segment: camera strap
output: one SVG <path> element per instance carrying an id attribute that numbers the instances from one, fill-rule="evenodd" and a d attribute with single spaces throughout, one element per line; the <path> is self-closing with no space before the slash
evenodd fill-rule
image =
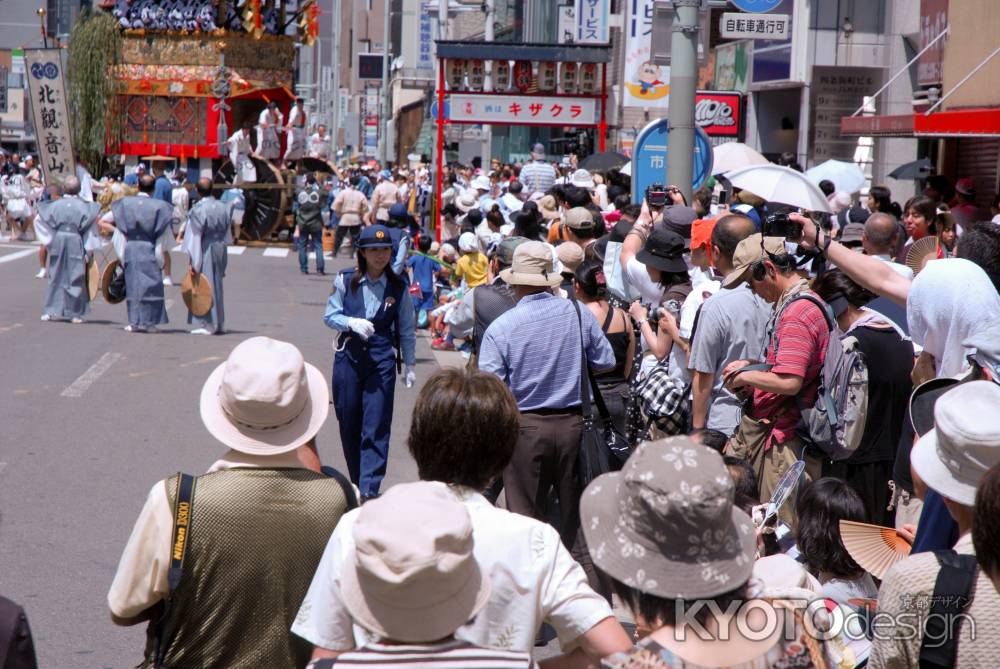
<path id="1" fill-rule="evenodd" d="M 183 573 L 183 568 L 189 543 L 191 523 L 193 518 L 193 501 L 196 485 L 196 478 L 178 471 L 173 512 L 173 522 L 171 536 L 169 568 L 167 574 L 168 594 L 165 600 L 162 613 L 156 624 L 154 655 L 154 667 L 162 667 L 167 645 L 173 632 L 170 622 L 170 615 L 173 604 L 173 593 L 179 584 Z"/>

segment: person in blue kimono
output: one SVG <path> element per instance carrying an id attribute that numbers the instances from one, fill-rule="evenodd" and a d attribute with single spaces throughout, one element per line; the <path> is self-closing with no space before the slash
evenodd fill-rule
<path id="1" fill-rule="evenodd" d="M 352 482 L 358 486 L 363 500 L 377 497 L 386 471 L 392 418 L 395 382 L 401 355 L 406 387 L 412 386 L 415 380 L 415 322 L 413 305 L 403 280 L 390 266 L 393 245 L 389 228 L 377 224 L 365 228 L 358 240 L 358 267 L 342 271 L 337 275 L 324 317 L 327 326 L 339 332 L 335 345 L 336 352 L 332 377 L 333 400 L 345 457 Z"/>
<path id="2" fill-rule="evenodd" d="M 110 211 L 101 218 L 99 224 L 105 231 L 114 233 L 113 244 L 124 268 L 129 325 L 124 328 L 127 332 L 157 332 L 157 326 L 168 322 L 164 298 L 163 279 L 160 260 L 164 253 L 168 253 L 173 241 L 172 230 L 173 206 L 152 197 L 155 187 L 155 179 L 147 174 L 139 178 L 139 195 L 121 198 L 113 203 Z"/>
<path id="3" fill-rule="evenodd" d="M 197 335 L 223 334 L 225 318 L 223 284 L 228 258 L 228 245 L 232 243 L 231 227 L 233 204 L 223 202 L 213 196 L 213 183 L 211 179 L 202 177 L 198 182 L 196 188 L 200 199 L 189 212 L 181 250 L 190 255 L 190 272 L 203 274 L 212 288 L 212 305 L 210 311 L 201 317 L 189 312 L 187 323 L 198 326 L 190 332 Z"/>
<path id="4" fill-rule="evenodd" d="M 63 180 L 63 196 L 58 199 L 38 205 L 38 213 L 34 222 L 36 235 L 47 250 L 49 283 L 41 320 L 67 319 L 74 323 L 83 323 L 83 317 L 89 310 L 89 295 L 86 283 L 86 258 L 88 253 L 100 247 L 101 243 L 95 232 L 100 205 L 80 198 L 81 182 L 76 176 L 70 175 Z"/>

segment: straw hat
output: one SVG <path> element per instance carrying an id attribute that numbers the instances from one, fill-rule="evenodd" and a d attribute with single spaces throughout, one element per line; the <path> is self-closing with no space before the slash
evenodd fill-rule
<path id="1" fill-rule="evenodd" d="M 562 281 L 559 272 L 555 270 L 553 263 L 553 255 L 549 246 L 541 242 L 529 241 L 521 244 L 515 249 L 511 267 L 501 271 L 500 278 L 510 285 L 541 286 L 555 287 Z"/>
<path id="2" fill-rule="evenodd" d="M 268 456 L 289 452 L 306 443 L 316 435 L 326 420 L 329 408 L 329 391 L 322 372 L 304 361 L 301 353 L 294 345 L 266 337 L 253 337 L 237 345 L 226 360 L 213 371 L 203 386 L 200 399 L 200 413 L 204 425 L 213 436 L 228 447 L 247 454 Z"/>
<path id="3" fill-rule="evenodd" d="M 124 300 L 126 296 L 124 290 L 119 290 L 111 285 L 117 273 L 124 271 L 119 260 L 115 259 L 106 265 L 102 271 L 100 283 L 101 291 L 105 301 L 109 304 L 117 304 Z"/>
<path id="4" fill-rule="evenodd" d="M 101 291 L 101 276 L 97 261 L 93 257 L 86 263 L 86 284 L 89 298 L 92 302 Z"/>
<path id="5" fill-rule="evenodd" d="M 346 608 L 360 625 L 387 639 L 413 643 L 435 641 L 449 636 L 475 616 L 487 603 L 491 590 L 489 575 L 482 571 L 474 556 L 472 523 L 465 506 L 450 495 L 444 486 L 430 481 L 394 485 L 382 497 L 370 501 L 361 508 L 353 529 L 354 553 L 344 561 L 340 584 L 340 594 Z"/>
<path id="6" fill-rule="evenodd" d="M 181 293 L 184 303 L 192 314 L 199 317 L 203 316 L 211 310 L 213 299 L 211 285 L 203 273 L 194 274 L 186 271 L 181 286 Z"/>

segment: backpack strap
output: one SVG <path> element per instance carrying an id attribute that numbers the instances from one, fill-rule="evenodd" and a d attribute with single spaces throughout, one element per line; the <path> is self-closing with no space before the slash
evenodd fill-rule
<path id="1" fill-rule="evenodd" d="M 919 669 L 942 669 L 956 666 L 958 644 L 962 619 L 971 604 L 978 571 L 974 555 L 958 554 L 953 549 L 933 552 L 940 565 L 928 614 L 925 620 L 919 656 Z"/>
<path id="2" fill-rule="evenodd" d="M 173 522 L 171 534 L 170 557 L 167 575 L 168 585 L 168 594 L 165 600 L 162 613 L 156 624 L 154 652 L 155 666 L 162 666 L 165 652 L 173 633 L 172 627 L 169 623 L 170 615 L 173 605 L 173 593 L 179 584 L 183 573 L 183 568 L 189 543 L 190 530 L 193 518 L 193 501 L 196 485 L 196 478 L 178 471 L 173 511 Z"/>

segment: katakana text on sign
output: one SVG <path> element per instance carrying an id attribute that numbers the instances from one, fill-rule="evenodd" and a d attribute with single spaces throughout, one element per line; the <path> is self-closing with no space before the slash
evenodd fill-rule
<path id="1" fill-rule="evenodd" d="M 790 16 L 786 14 L 752 14 L 727 12 L 722 14 L 720 21 L 720 33 L 722 38 L 727 39 L 786 40 L 790 35 Z"/>
<path id="2" fill-rule="evenodd" d="M 510 95 L 474 95 L 452 94 L 451 99 L 449 121 L 453 123 L 490 123 L 505 124 L 581 126 L 596 125 L 598 121 L 597 100 L 591 98 L 526 96 Z"/>

